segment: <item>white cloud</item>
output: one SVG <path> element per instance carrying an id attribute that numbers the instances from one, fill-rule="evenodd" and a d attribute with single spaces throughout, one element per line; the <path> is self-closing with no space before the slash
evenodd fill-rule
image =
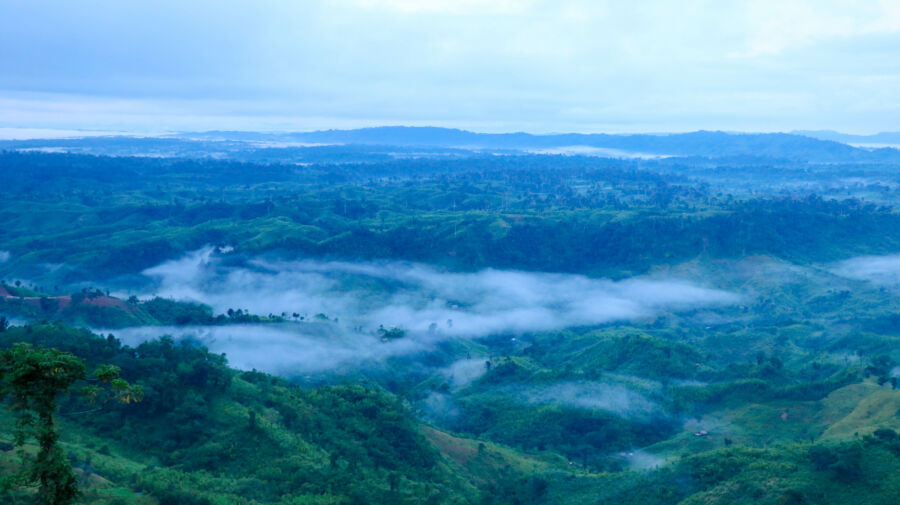
<path id="1" fill-rule="evenodd" d="M 663 312 L 733 304 L 741 298 L 737 295 L 673 279 L 638 278 L 616 282 L 577 275 L 490 270 L 473 273 L 447 273 L 425 265 L 395 262 L 381 263 L 358 263 L 313 261 L 277 262 L 255 260 L 243 265 L 226 264 L 208 248 L 143 272 L 157 282 L 157 288 L 140 293 L 143 298 L 152 294 L 207 303 L 219 313 L 238 308 L 258 314 L 302 314 L 307 322 L 294 324 L 164 328 L 153 327 L 118 330 L 114 332 L 131 344 L 166 333 L 199 339 L 215 352 L 227 352 L 235 367 L 256 368 L 289 375 L 330 371 L 379 361 L 394 356 L 435 351 L 437 343 L 450 339 L 476 339 L 497 334 L 514 334 L 653 317 Z M 475 359 L 458 362 L 441 371 L 456 386 L 463 386 L 483 372 L 484 362 Z M 377 332 L 380 325 L 406 329 L 406 337 L 383 343 Z M 313 316 L 324 313 L 331 321 L 321 323 Z"/>
<path id="2" fill-rule="evenodd" d="M 243 267 L 225 267 L 208 248 L 147 270 L 143 274 L 158 281 L 156 293 L 171 298 L 198 301 L 212 305 L 218 312 L 241 308 L 257 314 L 299 313 L 308 316 L 322 313 L 371 332 L 381 325 L 425 333 L 435 324 L 442 335 L 476 337 L 505 332 L 520 333 L 651 317 L 662 311 L 736 303 L 737 295 L 674 279 L 635 278 L 616 282 L 577 275 L 496 270 L 490 269 L 474 273 L 442 272 L 426 265 L 401 263 L 357 263 L 313 261 L 277 262 L 255 260 Z"/>
<path id="3" fill-rule="evenodd" d="M 900 8 L 898 2 L 879 0 L 870 1 L 826 0 L 794 0 L 778 2 L 750 2 L 747 14 L 748 34 L 747 48 L 743 55 L 751 57 L 776 54 L 785 50 L 833 38 L 847 38 L 880 33 L 890 33 L 900 31 Z"/>
<path id="4" fill-rule="evenodd" d="M 900 287 L 900 254 L 896 255 L 878 256 L 867 256 L 854 258 L 840 262 L 832 266 L 831 271 L 836 274 L 851 279 L 868 281 L 877 285 L 889 287 Z"/>
<path id="5" fill-rule="evenodd" d="M 352 4 L 371 9 L 385 9 L 407 13 L 471 14 L 519 13 L 524 12 L 532 6 L 535 2 L 524 0 L 351 0 Z"/>
<path id="6" fill-rule="evenodd" d="M 181 2 L 163 0 L 149 4 L 100 1 L 87 6 L 70 2 L 38 0 L 13 4 L 0 19 L 0 100 L 0 126 L 154 130 L 231 128 L 246 129 L 306 129 L 386 124 L 431 124 L 487 130 L 592 131 L 681 130 L 703 128 L 763 130 L 833 128 L 856 131 L 893 128 L 900 109 L 900 93 L 894 81 L 899 74 L 900 10 L 896 1 L 813 0 L 716 2 L 704 0 L 629 2 L 573 0 L 388 0 Z"/>
<path id="7" fill-rule="evenodd" d="M 663 414 L 659 405 L 634 388 L 612 382 L 595 382 L 560 382 L 541 387 L 513 384 L 500 389 L 506 396 L 530 403 L 562 405 L 577 409 L 606 411 L 630 418 L 642 418 Z"/>

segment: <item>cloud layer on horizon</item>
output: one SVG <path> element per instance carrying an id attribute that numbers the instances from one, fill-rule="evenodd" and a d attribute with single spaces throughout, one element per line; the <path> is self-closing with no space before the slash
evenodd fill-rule
<path id="1" fill-rule="evenodd" d="M 113 129 L 152 131 L 195 129 L 308 129 L 398 124 L 454 126 L 489 131 L 679 131 L 695 129 L 774 130 L 830 128 L 859 131 L 897 128 L 894 119 L 900 110 L 900 6 L 888 0 L 819 0 L 714 2 L 707 0 L 676 2 L 657 0 L 636 4 L 606 0 L 445 0 L 229 1 L 126 3 L 104 0 L 88 5 L 57 0 L 39 0 L 5 3 L 0 26 L 0 126 Z"/>

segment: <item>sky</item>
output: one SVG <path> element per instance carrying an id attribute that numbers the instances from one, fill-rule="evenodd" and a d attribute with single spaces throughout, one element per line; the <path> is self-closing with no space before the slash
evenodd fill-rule
<path id="1" fill-rule="evenodd" d="M 0 0 L 0 128 L 124 131 L 143 133 L 216 129 L 282 131 L 389 125 L 436 125 L 490 132 L 652 132 L 697 130 L 788 131 L 795 129 L 831 129 L 858 134 L 900 129 L 900 0 L 641 0 L 233 0 Z"/>

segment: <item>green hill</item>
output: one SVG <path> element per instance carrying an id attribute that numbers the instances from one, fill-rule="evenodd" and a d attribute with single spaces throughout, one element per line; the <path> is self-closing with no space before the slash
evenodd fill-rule
<path id="1" fill-rule="evenodd" d="M 225 357 L 163 339 L 129 349 L 112 338 L 104 339 L 85 331 L 57 325 L 11 327 L 0 335 L 0 348 L 19 341 L 61 349 L 86 359 L 90 365 L 102 362 L 121 366 L 123 377 L 144 388 L 145 396 L 140 403 L 108 405 L 98 412 L 78 397 L 67 398 L 60 406 L 63 446 L 81 477 L 86 503 L 181 504 L 418 503 L 471 503 L 478 497 L 485 477 L 465 473 L 477 469 L 446 458 L 431 440 L 449 437 L 414 421 L 400 400 L 375 388 L 344 386 L 304 389 L 258 371 L 240 372 L 226 367 Z M 524 456 L 491 447 L 492 458 L 476 470 L 504 468 L 513 459 L 521 467 Z M 14 451 L 0 452 L 3 469 L 16 466 Z M 7 493 L 5 503 L 26 503 L 28 493 Z M 3 433 L 10 433 L 12 418 L 2 415 Z M 8 435 L 2 437 L 6 448 L 11 442 Z"/>

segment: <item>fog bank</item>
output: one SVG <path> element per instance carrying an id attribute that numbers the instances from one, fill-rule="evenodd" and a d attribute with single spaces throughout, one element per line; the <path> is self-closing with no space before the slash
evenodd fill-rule
<path id="1" fill-rule="evenodd" d="M 326 262 L 311 260 L 288 262 L 274 262 L 258 259 L 238 265 L 228 265 L 209 248 L 147 270 L 143 274 L 154 281 L 155 289 L 142 295 L 156 294 L 174 299 L 199 301 L 210 305 L 218 312 L 241 308 L 257 314 L 297 313 L 308 317 L 320 313 L 365 330 L 375 330 L 381 325 L 421 332 L 431 331 L 451 336 L 476 337 L 505 332 L 520 333 L 652 317 L 663 311 L 723 305 L 736 302 L 738 297 L 731 293 L 707 288 L 685 281 L 666 279 L 638 278 L 616 282 L 573 275 L 496 270 L 490 269 L 474 273 L 448 273 L 425 265 L 395 262 L 377 263 Z"/>
<path id="2" fill-rule="evenodd" d="M 836 274 L 851 279 L 868 281 L 880 286 L 891 287 L 895 288 L 900 287 L 900 254 L 895 255 L 877 256 L 867 256 L 854 258 L 835 264 L 830 271 Z"/>
<path id="3" fill-rule="evenodd" d="M 619 384 L 610 384 L 602 382 L 562 382 L 540 388 L 523 389 L 520 396 L 530 403 L 554 404 L 589 410 L 599 410 L 614 413 L 623 417 L 640 418 L 661 413 L 661 409 L 656 403 L 634 390 Z"/>
<path id="4" fill-rule="evenodd" d="M 166 334 L 180 341 L 185 340 L 206 346 L 214 353 L 225 353 L 231 366 L 244 370 L 256 369 L 284 376 L 298 376 L 306 374 L 339 373 L 369 362 L 378 362 L 392 356 L 408 355 L 429 350 L 430 342 L 420 338 L 412 338 L 383 342 L 374 336 L 358 334 L 325 324 L 311 323 L 288 323 L 284 324 L 253 324 L 239 325 L 164 327 L 153 326 L 95 331 L 112 333 L 124 343 L 133 346 Z"/>
<path id="5" fill-rule="evenodd" d="M 397 356 L 407 356 L 435 351 L 441 342 L 452 339 L 476 339 L 498 334 L 515 334 L 654 317 L 666 311 L 718 306 L 738 302 L 738 295 L 676 279 L 638 278 L 616 282 L 577 275 L 494 270 L 471 273 L 450 273 L 426 265 L 396 262 L 366 263 L 303 261 L 237 260 L 231 255 L 207 248 L 143 271 L 149 285 L 135 293 L 142 297 L 158 296 L 207 303 L 218 313 L 237 308 L 257 314 L 286 314 L 292 322 L 281 324 L 232 325 L 203 327 L 133 328 L 113 331 L 129 345 L 165 334 L 201 342 L 214 352 L 225 353 L 236 368 L 255 368 L 286 376 L 340 371 Z M 484 372 L 484 360 L 476 358 L 449 363 L 441 372 L 454 387 L 463 387 Z M 405 330 L 401 338 L 382 339 L 380 328 Z"/>

